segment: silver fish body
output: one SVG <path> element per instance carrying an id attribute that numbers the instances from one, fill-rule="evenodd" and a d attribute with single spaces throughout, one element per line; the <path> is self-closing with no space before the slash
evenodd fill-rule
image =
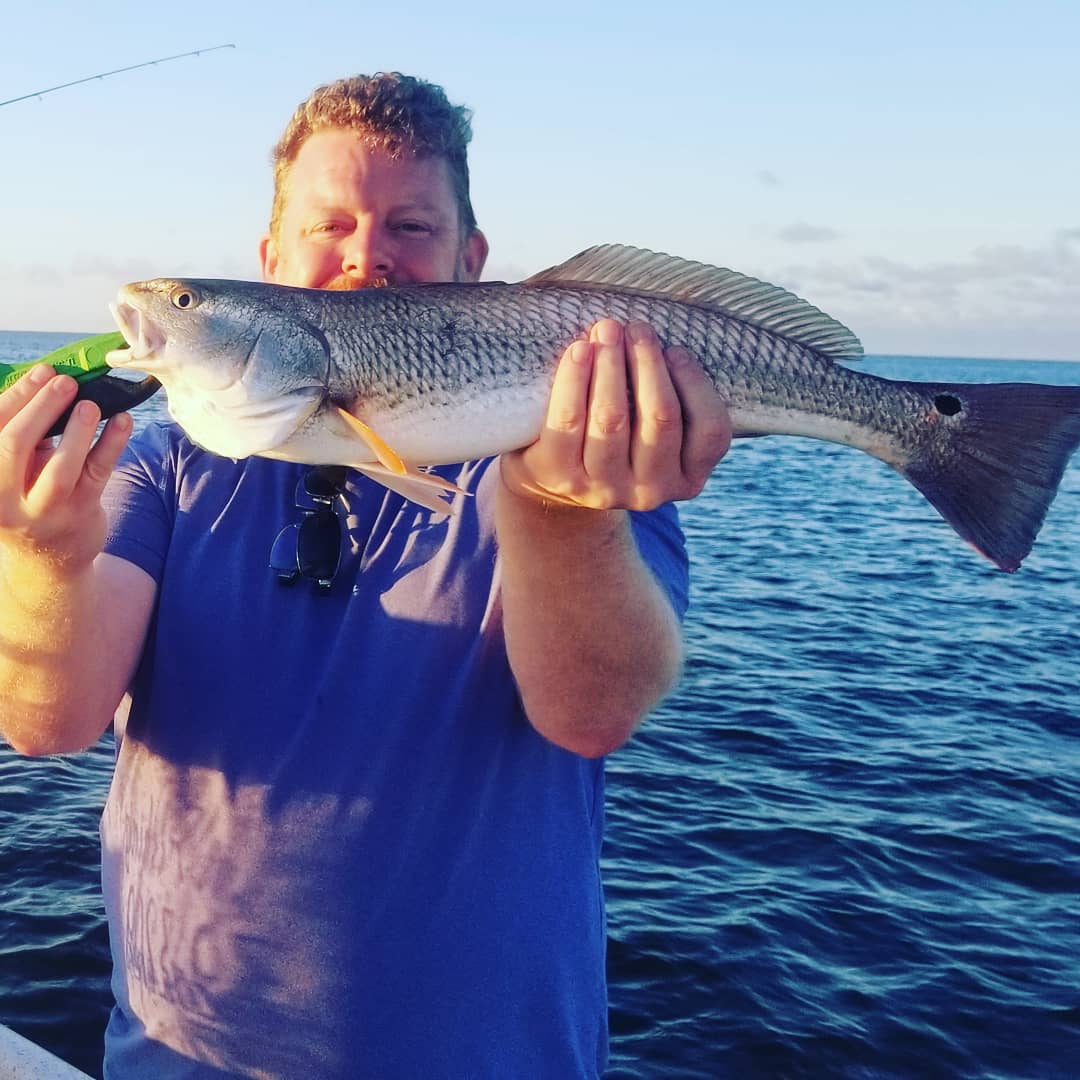
<path id="1" fill-rule="evenodd" d="M 234 458 L 254 454 L 319 464 L 345 464 L 380 474 L 376 454 L 339 415 L 342 406 L 413 466 L 429 466 L 493 455 L 529 444 L 540 433 L 557 359 L 569 344 L 602 317 L 648 322 L 665 345 L 684 344 L 700 360 L 728 407 L 736 436 L 779 434 L 808 436 L 851 445 L 885 461 L 916 485 L 959 533 L 1003 569 L 1015 570 L 1029 550 L 1080 436 L 1080 388 L 1021 384 L 918 383 L 883 379 L 843 366 L 863 353 L 856 337 L 845 328 L 791 293 L 733 272 L 632 248 L 598 247 L 522 283 L 437 284 L 337 293 L 248 282 L 158 280 L 126 286 L 113 310 L 131 349 L 110 355 L 110 363 L 150 372 L 164 383 L 174 416 L 196 443 Z"/>

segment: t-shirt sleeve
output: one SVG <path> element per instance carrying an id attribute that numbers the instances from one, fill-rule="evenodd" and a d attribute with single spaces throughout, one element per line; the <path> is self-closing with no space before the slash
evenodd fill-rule
<path id="1" fill-rule="evenodd" d="M 129 443 L 105 489 L 102 500 L 108 522 L 104 551 L 137 565 L 160 583 L 173 527 L 176 501 L 168 496 L 175 473 L 175 458 L 168 425 L 151 424 Z"/>
<path id="2" fill-rule="evenodd" d="M 674 504 L 668 503 L 650 512 L 631 512 L 631 525 L 640 554 L 667 595 L 677 616 L 681 621 L 685 616 L 689 601 L 689 567 L 684 535 L 679 524 L 678 513 Z"/>

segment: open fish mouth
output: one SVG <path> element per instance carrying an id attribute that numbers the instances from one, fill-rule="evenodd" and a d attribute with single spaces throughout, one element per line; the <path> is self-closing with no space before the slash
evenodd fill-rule
<path id="1" fill-rule="evenodd" d="M 130 367 L 139 366 L 164 347 L 166 340 L 165 334 L 137 308 L 122 301 L 108 305 L 119 330 L 128 344 L 128 349 L 114 350 L 108 354 L 107 361 L 112 367 Z"/>

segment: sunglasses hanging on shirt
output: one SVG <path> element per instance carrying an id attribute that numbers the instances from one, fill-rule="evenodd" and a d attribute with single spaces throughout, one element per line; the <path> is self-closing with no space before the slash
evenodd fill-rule
<path id="1" fill-rule="evenodd" d="M 340 564 L 342 548 L 342 523 L 337 506 L 345 485 L 346 468 L 338 466 L 323 466 L 311 469 L 300 478 L 295 493 L 295 504 L 304 513 L 303 520 L 284 527 L 275 539 L 270 556 L 270 567 L 282 585 L 293 585 L 302 577 L 312 580 L 317 593 L 329 593 Z"/>

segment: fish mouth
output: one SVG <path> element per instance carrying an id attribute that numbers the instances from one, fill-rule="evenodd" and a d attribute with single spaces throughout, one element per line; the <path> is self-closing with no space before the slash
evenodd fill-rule
<path id="1" fill-rule="evenodd" d="M 107 354 L 106 361 L 112 367 L 146 367 L 145 362 L 166 345 L 166 337 L 162 330 L 149 319 L 136 307 L 123 301 L 123 291 L 116 303 L 109 304 L 110 310 L 120 332 L 129 348 L 113 350 Z"/>

